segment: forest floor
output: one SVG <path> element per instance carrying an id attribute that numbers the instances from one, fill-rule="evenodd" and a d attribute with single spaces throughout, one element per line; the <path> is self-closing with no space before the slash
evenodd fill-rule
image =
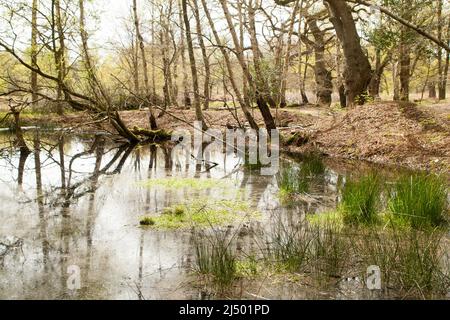
<path id="1" fill-rule="evenodd" d="M 309 107 L 290 108 L 273 111 L 282 136 L 284 150 L 291 152 L 305 152 L 316 150 L 328 156 L 337 158 L 361 160 L 384 164 L 395 165 L 416 169 L 427 169 L 439 171 L 450 172 L 450 103 L 414 105 L 409 103 L 377 102 L 346 111 L 341 109 Z M 85 124 L 92 121 L 85 113 L 69 113 L 63 116 L 31 114 L 23 114 L 22 126 L 61 127 L 70 127 L 75 130 L 81 129 L 85 132 L 88 127 L 94 130 L 100 129 L 97 123 Z M 238 119 L 244 119 L 243 114 L 237 110 L 237 115 L 226 109 L 213 109 L 204 112 L 207 123 L 211 128 L 223 129 L 240 126 Z M 167 113 L 158 119 L 159 126 L 167 131 L 178 129 L 191 129 L 196 117 L 194 110 L 176 110 L 176 119 Z M 148 111 L 136 111 L 121 111 L 122 120 L 131 127 L 148 127 Z M 254 110 L 255 118 L 260 125 L 264 124 L 258 111 Z"/>
<path id="2" fill-rule="evenodd" d="M 398 165 L 415 169 L 426 169 L 438 171 L 450 172 L 450 104 L 417 106 L 412 104 L 402 104 L 391 102 L 369 104 L 347 112 L 335 114 L 330 118 L 324 118 L 315 126 L 306 131 L 290 131 L 291 137 L 287 147 L 290 151 L 299 152 L 316 149 L 331 157 L 363 160 L 376 163 Z"/>

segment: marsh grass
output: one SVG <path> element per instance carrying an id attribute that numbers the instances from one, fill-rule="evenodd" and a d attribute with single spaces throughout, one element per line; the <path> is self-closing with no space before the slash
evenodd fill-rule
<path id="1" fill-rule="evenodd" d="M 276 262 L 277 266 L 289 272 L 299 272 L 304 271 L 308 263 L 310 247 L 312 240 L 307 229 L 299 227 L 295 228 L 287 225 L 282 221 L 278 221 L 271 234 L 271 238 L 266 241 L 269 245 L 264 253 L 267 260 Z"/>
<path id="2" fill-rule="evenodd" d="M 194 270 L 200 274 L 211 279 L 213 283 L 217 286 L 220 291 L 226 290 L 228 288 L 233 284 L 237 277 L 237 256 L 236 251 L 232 249 L 232 239 L 229 239 L 227 235 L 219 232 L 213 232 L 213 235 L 207 235 L 203 233 L 194 235 L 195 261 Z"/>
<path id="3" fill-rule="evenodd" d="M 236 265 L 237 275 L 240 277 L 253 279 L 257 278 L 261 273 L 262 275 L 264 268 L 265 270 L 267 266 L 262 262 L 265 260 L 258 258 L 255 254 L 251 254 L 243 259 L 237 261 Z"/>
<path id="4" fill-rule="evenodd" d="M 394 184 L 390 190 L 390 195 L 388 204 L 388 208 L 395 222 L 408 225 L 414 228 L 434 228 L 442 225 L 448 220 L 448 211 L 447 188 L 445 181 L 440 177 L 433 174 L 427 174 L 420 173 L 416 174 L 403 176 Z"/>
<path id="5" fill-rule="evenodd" d="M 450 263 L 448 251 L 449 244 L 444 232 L 438 229 L 431 232 L 424 232 L 413 229 L 400 229 L 393 225 L 388 228 L 384 228 L 378 225 L 374 226 L 365 225 L 346 227 L 341 224 L 335 224 L 333 220 L 323 221 L 318 225 L 300 225 L 293 226 L 287 223 L 277 223 L 268 239 L 264 257 L 266 268 L 271 268 L 281 273 L 305 275 L 320 287 L 338 282 L 350 275 L 360 275 L 364 280 L 368 266 L 379 266 L 382 272 L 382 283 L 384 292 L 392 296 L 424 299 L 445 297 L 450 289 Z"/>
<path id="6" fill-rule="evenodd" d="M 334 278 L 338 279 L 343 277 L 350 262 L 349 260 L 351 244 L 348 237 L 343 232 L 341 229 L 330 223 L 322 227 L 317 227 L 312 230 L 313 237 L 312 248 L 310 254 L 311 270 L 315 278 L 320 282 L 329 278 Z"/>
<path id="7" fill-rule="evenodd" d="M 373 228 L 364 231 L 355 243 L 355 251 L 362 262 L 361 266 L 375 265 L 379 266 L 382 272 L 382 283 L 385 290 L 391 289 L 403 297 L 417 297 L 423 299 L 442 297 L 446 295 L 450 289 L 448 245 L 445 241 L 444 235 L 441 231 L 423 232 L 412 229 L 407 231 L 394 229 L 384 230 Z"/>
<path id="8" fill-rule="evenodd" d="M 313 177 L 316 176 L 321 175 L 325 173 L 326 168 L 322 160 L 322 158 L 319 154 L 315 153 L 313 153 L 306 155 L 302 160 L 301 167 L 304 172 L 308 175 Z"/>
<path id="9" fill-rule="evenodd" d="M 342 212 L 345 224 L 363 224 L 367 225 L 376 224 L 380 218 L 378 214 L 381 204 L 381 196 L 383 189 L 383 184 L 379 175 L 373 172 L 357 179 L 350 179 L 344 186 L 342 192 L 342 199 L 340 209 Z"/>
<path id="10" fill-rule="evenodd" d="M 272 232 L 271 239 L 267 240 L 268 245 L 265 256 L 265 260 L 274 262 L 279 270 L 283 270 L 288 272 L 312 274 L 314 279 L 321 281 L 326 278 L 338 278 L 342 276 L 344 272 L 348 257 L 349 247 L 349 242 L 346 236 L 342 233 L 341 228 L 331 223 L 317 227 L 312 227 L 302 226 L 292 227 L 280 221 Z"/>
<path id="11" fill-rule="evenodd" d="M 335 210 L 333 211 L 324 212 L 308 215 L 307 217 L 307 221 L 310 225 L 314 227 L 318 227 L 330 225 L 334 225 L 334 227 L 338 229 L 342 229 L 345 226 L 342 212 Z"/>
<path id="12" fill-rule="evenodd" d="M 302 193 L 308 191 L 308 186 L 305 180 L 301 176 L 300 170 L 297 166 L 288 165 L 287 167 L 283 167 L 280 172 L 279 177 L 279 185 L 281 192 L 287 195 L 297 193 Z"/>

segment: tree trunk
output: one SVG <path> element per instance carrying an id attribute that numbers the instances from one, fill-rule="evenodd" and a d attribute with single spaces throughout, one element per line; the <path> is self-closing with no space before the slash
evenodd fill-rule
<path id="1" fill-rule="evenodd" d="M 32 10 L 31 27 L 32 31 L 31 36 L 31 65 L 33 68 L 37 68 L 37 60 L 38 56 L 37 39 L 38 33 L 37 24 L 38 0 L 33 0 L 32 5 Z M 38 80 L 37 74 L 35 71 L 31 71 L 31 80 L 32 102 L 32 106 L 34 109 L 37 105 L 38 95 L 38 84 L 37 80 Z"/>
<path id="2" fill-rule="evenodd" d="M 66 74 L 66 66 L 65 53 L 66 49 L 65 44 L 65 38 L 64 29 L 62 23 L 62 16 L 60 4 L 60 0 L 53 0 L 52 12 L 57 20 L 55 21 L 51 20 L 56 28 L 58 35 L 59 45 L 58 49 L 54 46 L 55 54 L 55 58 L 59 84 L 57 92 L 57 114 L 62 115 L 64 111 L 64 106 L 62 103 L 63 90 L 61 85 L 64 83 Z M 56 12 L 53 11 L 53 7 L 54 9 Z"/>
<path id="3" fill-rule="evenodd" d="M 409 101 L 409 92 L 411 72 L 411 58 L 410 47 L 408 43 L 406 43 L 404 31 L 402 31 L 401 41 L 400 46 L 400 58 L 399 56 L 400 62 L 400 101 Z"/>
<path id="4" fill-rule="evenodd" d="M 245 60 L 242 47 L 240 45 L 228 7 L 227 0 L 220 0 L 221 5 L 227 22 L 227 25 L 232 37 L 236 55 L 243 72 L 256 97 L 258 107 L 263 117 L 266 128 L 269 132 L 277 127 L 270 111 L 269 104 L 274 105 L 275 104 L 272 98 L 272 104 L 269 100 L 269 93 L 265 87 L 265 81 L 264 77 L 260 77 L 260 73 L 258 77 L 259 67 L 259 61 L 260 53 L 259 49 L 255 43 L 256 38 L 252 31 L 254 25 L 253 21 L 249 21 L 253 52 L 253 56 L 255 68 L 255 72 L 258 78 L 254 81 L 251 75 Z M 252 6 L 249 4 L 249 10 L 253 10 Z M 251 15 L 248 19 L 251 20 Z"/>
<path id="5" fill-rule="evenodd" d="M 298 64 L 298 73 L 299 87 L 301 99 L 301 101 L 299 101 L 299 104 L 305 104 L 305 105 L 309 103 L 309 101 L 305 91 L 305 87 L 307 67 L 307 63 L 305 63 L 304 75 L 302 71 L 303 67 L 303 51 L 302 42 L 300 39 L 298 42 L 298 55 L 299 59 Z M 302 5 L 300 6 L 299 15 L 299 20 L 300 22 L 298 26 L 298 34 L 299 36 L 303 33 L 302 32 L 301 28 L 302 26 L 301 22 L 303 18 Z"/>
<path id="6" fill-rule="evenodd" d="M 215 27 L 214 22 L 212 18 L 209 10 L 206 3 L 206 0 L 201 0 L 202 6 L 204 10 L 205 14 L 207 18 L 216 42 L 223 56 L 226 68 L 227 68 L 229 79 L 234 92 L 244 114 L 251 128 L 257 131 L 259 128 L 248 108 L 250 104 L 248 100 L 248 96 L 244 95 L 244 98 L 242 95 L 234 75 L 233 67 L 228 53 L 224 46 L 222 45 L 222 41 Z M 224 88 L 226 83 L 225 78 L 225 73 L 224 76 Z M 224 96 L 226 93 L 226 89 L 224 89 Z"/>
<path id="7" fill-rule="evenodd" d="M 199 91 L 199 87 L 195 56 L 193 46 L 191 32 L 190 27 L 190 23 L 187 10 L 187 0 L 181 0 L 182 6 L 182 11 L 185 29 L 186 39 L 188 48 L 188 52 L 191 70 L 194 94 L 194 106 L 196 114 L 197 121 L 201 121 L 203 130 L 206 131 L 208 128 L 205 122 L 202 111 L 201 107 Z"/>
<path id="8" fill-rule="evenodd" d="M 446 52 L 444 58 L 444 53 L 442 48 L 438 46 L 438 71 L 439 75 L 438 90 L 438 96 L 439 100 L 446 100 L 446 95 L 447 83 L 450 60 L 450 51 Z M 444 37 L 443 30 L 443 26 L 446 22 L 442 14 L 444 2 L 443 0 L 439 0 L 438 5 L 438 40 L 442 41 Z M 447 28 L 447 43 L 450 43 L 450 18 L 447 17 L 448 21 Z M 443 63 L 445 59 L 445 64 Z"/>
<path id="9" fill-rule="evenodd" d="M 132 40 L 133 44 L 132 45 L 132 58 L 133 74 L 133 78 L 134 90 L 135 94 L 139 96 L 140 95 L 139 76 L 139 50 L 137 38 Z"/>
<path id="10" fill-rule="evenodd" d="M 167 53 L 166 46 L 166 40 L 164 34 L 165 33 L 161 30 L 159 33 L 160 37 L 160 49 L 161 49 L 160 53 L 162 58 L 163 72 L 164 83 L 163 87 L 164 103 L 163 107 L 165 111 L 167 108 L 171 103 L 171 98 L 169 80 L 169 76 L 168 76 L 170 69 Z M 162 16 L 159 18 L 162 19 Z"/>
<path id="11" fill-rule="evenodd" d="M 207 52 L 205 44 L 203 39 L 203 35 L 201 25 L 200 17 L 197 0 L 192 1 L 193 4 L 194 14 L 196 21 L 196 28 L 199 44 L 201 49 L 204 66 L 205 72 L 204 87 L 204 91 L 203 96 L 204 101 L 203 110 L 209 110 L 210 92 L 210 79 L 211 75 L 209 58 Z"/>
<path id="12" fill-rule="evenodd" d="M 315 66 L 314 66 L 316 85 L 316 91 L 317 101 L 318 105 L 328 107 L 331 105 L 332 99 L 332 91 L 333 87 L 332 82 L 332 76 L 331 72 L 327 68 L 325 60 L 325 38 L 324 40 L 325 33 L 319 29 L 316 19 L 312 17 L 308 17 L 307 22 L 315 41 L 313 44 L 315 57 Z"/>
<path id="13" fill-rule="evenodd" d="M 433 81 L 431 81 L 428 85 L 428 97 L 431 99 L 435 99 L 437 96 L 436 87 L 436 83 Z"/>
<path id="14" fill-rule="evenodd" d="M 441 86 L 440 95 L 440 100 L 445 100 L 447 95 L 447 88 L 448 78 L 450 63 L 450 52 L 447 52 L 447 56 L 445 66 L 444 68 L 443 79 Z M 449 31 L 450 29 L 450 24 L 449 26 Z"/>
<path id="15" fill-rule="evenodd" d="M 180 36 L 181 40 L 180 45 L 182 64 L 183 74 L 182 73 L 183 99 L 185 108 L 189 109 L 192 105 L 192 101 L 191 101 L 189 84 L 188 71 L 186 58 L 185 51 L 186 46 L 185 45 L 185 35 L 184 24 L 183 20 L 181 4 L 178 1 L 179 13 L 179 23 L 181 31 L 181 35 Z"/>
<path id="16" fill-rule="evenodd" d="M 149 118 L 150 126 L 151 130 L 157 130 L 158 126 L 157 125 L 156 118 L 153 111 L 153 107 L 151 104 L 153 100 L 149 83 L 148 72 L 148 67 L 145 50 L 144 40 L 140 31 L 139 17 L 137 11 L 137 0 L 133 0 L 133 11 L 135 27 L 136 35 L 139 45 L 141 53 L 142 66 L 143 70 L 144 78 L 144 83 L 146 98 L 149 105 Z"/>
<path id="17" fill-rule="evenodd" d="M 438 78 L 439 76 L 438 85 L 438 99 L 441 100 L 445 99 L 445 87 L 443 86 L 444 80 L 444 74 L 443 53 L 443 49 L 440 47 L 437 48 L 438 72 Z M 442 14 L 443 8 L 443 4 L 444 0 L 438 0 L 437 16 L 437 20 L 438 36 L 439 41 L 442 41 L 443 37 L 443 27 L 442 29 L 443 19 Z"/>
<path id="18" fill-rule="evenodd" d="M 370 64 L 367 57 L 363 51 L 360 42 L 360 38 L 357 31 L 351 10 L 344 0 L 324 0 L 328 7 L 330 14 L 330 20 L 335 28 L 338 37 L 343 49 L 345 63 L 344 82 L 346 93 L 346 98 L 348 106 L 352 106 L 356 104 L 363 104 L 365 101 L 365 94 L 370 81 L 372 72 Z"/>
<path id="19" fill-rule="evenodd" d="M 286 95 L 287 87 L 287 83 L 289 71 L 290 61 L 290 57 L 292 41 L 292 36 L 294 31 L 295 19 L 299 10 L 299 6 L 303 5 L 303 0 L 301 4 L 299 0 L 295 2 L 295 4 L 291 16 L 289 25 L 289 29 L 287 43 L 287 47 L 284 59 L 283 65 L 283 69 L 281 83 L 279 104 L 280 108 L 283 108 L 287 106 Z"/>
<path id="20" fill-rule="evenodd" d="M 244 26 L 248 24 L 247 17 L 248 16 L 244 14 L 243 3 L 242 1 L 237 1 L 237 6 L 239 22 L 239 36 L 240 46 L 243 47 L 245 46 L 245 28 Z M 249 95 L 248 84 L 247 79 L 244 75 L 242 78 L 242 90 L 244 97 L 248 97 Z"/>
<path id="21" fill-rule="evenodd" d="M 151 7 L 151 35 L 152 39 L 151 54 L 152 74 L 152 89 L 153 97 L 155 98 L 157 97 L 156 88 L 156 72 L 155 51 L 155 44 L 156 46 L 155 37 L 155 26 L 154 28 L 155 20 L 154 9 L 154 5 L 152 2 Z"/>
<path id="22" fill-rule="evenodd" d="M 376 56 L 375 69 L 373 73 L 371 81 L 369 85 L 369 93 L 372 98 L 376 100 L 380 99 L 380 95 L 381 81 L 383 73 L 391 58 L 391 54 L 388 54 L 382 62 L 381 59 L 381 54 L 380 50 L 376 50 Z"/>
<path id="23" fill-rule="evenodd" d="M 336 39 L 336 48 L 337 52 L 336 57 L 336 71 L 337 75 L 336 84 L 338 91 L 340 104 L 341 108 L 346 108 L 347 106 L 347 102 L 345 88 L 342 69 L 343 69 L 342 59 L 343 57 L 341 49 L 341 47 L 339 39 Z"/>
<path id="24" fill-rule="evenodd" d="M 227 0 L 220 0 L 229 27 L 232 35 L 233 41 L 237 50 L 239 60 L 247 77 L 249 83 L 254 85 L 254 91 L 256 96 L 258 106 L 264 119 L 267 130 L 275 129 L 276 127 L 270 111 L 269 107 L 276 108 L 277 104 L 272 96 L 272 93 L 267 79 L 267 75 L 263 74 L 262 59 L 263 59 L 261 51 L 259 47 L 258 38 L 256 32 L 256 24 L 255 17 L 256 9 L 253 5 L 252 1 L 249 2 L 248 7 L 248 29 L 249 31 L 253 57 L 253 61 L 255 73 L 255 78 L 252 78 L 247 65 L 244 60 L 243 47 L 241 47 L 236 35 L 229 10 L 228 9 Z M 257 96 L 261 94 L 261 98 Z M 282 44 L 280 48 L 282 51 Z M 254 81 L 250 81 L 251 78 Z M 262 107 L 265 110 L 261 110 Z M 279 56 L 281 59 L 281 54 Z"/>
<path id="25" fill-rule="evenodd" d="M 393 88 L 393 100 L 396 101 L 400 101 L 400 93 L 399 74 L 399 61 L 395 61 L 392 66 L 393 70 L 392 74 Z"/>

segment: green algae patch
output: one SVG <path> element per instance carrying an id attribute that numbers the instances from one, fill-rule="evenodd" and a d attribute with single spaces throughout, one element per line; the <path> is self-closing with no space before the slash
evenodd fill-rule
<path id="1" fill-rule="evenodd" d="M 147 216 L 141 217 L 140 223 L 141 225 L 159 229 L 184 229 L 193 227 L 202 228 L 217 226 L 223 226 L 235 223 L 239 223 L 260 217 L 260 213 L 251 208 L 247 202 L 234 200 L 199 200 L 189 203 L 175 205 L 164 209 L 159 216 Z M 150 220 L 151 224 L 144 223 Z"/>
<path id="2" fill-rule="evenodd" d="M 230 180 L 212 179 L 187 178 L 175 177 L 170 177 L 168 178 L 164 178 L 152 179 L 138 183 L 140 184 L 138 185 L 149 188 L 154 187 L 160 187 L 168 189 L 180 189 L 187 188 L 191 190 L 199 190 L 217 188 L 229 188 L 235 186 Z"/>

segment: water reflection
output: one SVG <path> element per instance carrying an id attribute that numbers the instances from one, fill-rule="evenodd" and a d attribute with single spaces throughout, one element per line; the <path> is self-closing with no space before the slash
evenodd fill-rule
<path id="1" fill-rule="evenodd" d="M 13 237 L 22 241 L 21 250 L 11 250 L 0 257 L 0 298 L 81 299 L 170 299 L 199 298 L 199 291 L 193 286 L 188 272 L 193 258 L 191 232 L 147 230 L 139 227 L 139 217 L 149 212 L 159 212 L 166 207 L 188 200 L 216 196 L 217 189 L 192 190 L 188 188 L 174 189 L 140 187 L 139 181 L 170 176 L 224 179 L 231 181 L 236 188 L 228 192 L 234 197 L 248 202 L 262 213 L 262 218 L 245 227 L 253 232 L 243 232 L 237 243 L 238 250 L 258 249 L 250 235 L 261 232 L 275 219 L 284 219 L 294 226 L 308 214 L 334 207 L 337 199 L 337 185 L 344 177 L 327 167 L 313 180 L 309 194 L 296 205 L 288 208 L 279 203 L 276 177 L 261 176 L 241 167 L 242 160 L 233 154 L 223 154 L 221 150 L 212 150 L 200 164 L 192 155 L 181 152 L 173 159 L 171 146 L 133 146 L 115 143 L 105 136 L 71 136 L 35 132 L 24 135 L 31 150 L 9 147 L 10 136 L 1 135 L 0 182 L 1 217 L 0 240 Z M 74 265 L 81 268 L 81 290 L 73 292 L 67 289 L 68 267 Z M 305 292 L 288 291 L 281 289 L 273 293 L 274 298 L 304 297 Z"/>

